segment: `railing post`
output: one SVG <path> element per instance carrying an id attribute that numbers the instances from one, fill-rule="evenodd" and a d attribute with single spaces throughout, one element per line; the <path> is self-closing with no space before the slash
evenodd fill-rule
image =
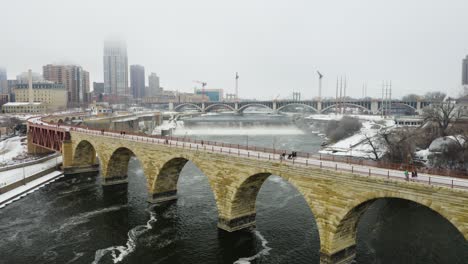
<path id="1" fill-rule="evenodd" d="M 260 159 L 260 155 L 261 154 L 257 153 L 258 155 L 258 159 Z"/>
<path id="2" fill-rule="evenodd" d="M 429 185 L 431 185 L 431 177 L 429 175 Z"/>
<path id="3" fill-rule="evenodd" d="M 229 149 L 229 154 L 231 154 L 231 149 Z"/>
<path id="4" fill-rule="evenodd" d="M 238 148 L 238 156 L 240 156 L 240 150 Z"/>
<path id="5" fill-rule="evenodd" d="M 197 146 L 197 151 L 198 149 L 198 144 Z"/>
<path id="6" fill-rule="evenodd" d="M 270 160 L 270 155 L 269 153 L 268 159 Z"/>
<path id="7" fill-rule="evenodd" d="M 455 187 L 454 186 L 454 180 L 452 178 L 451 183 L 451 188 Z"/>
<path id="8" fill-rule="evenodd" d="M 294 165 L 295 159 L 293 157 L 292 162 L 293 166 Z"/>
<path id="9" fill-rule="evenodd" d="M 389 171 L 388 169 L 387 178 L 388 180 L 389 178 Z"/>
<path id="10" fill-rule="evenodd" d="M 212 146 L 212 150 L 214 153 L 214 146 Z"/>
<path id="11" fill-rule="evenodd" d="M 337 164 L 335 164 L 335 170 L 337 170 Z"/>
<path id="12" fill-rule="evenodd" d="M 306 158 L 306 166 L 308 166 L 308 160 Z"/>
<path id="13" fill-rule="evenodd" d="M 222 148 L 220 148 L 220 153 L 222 153 Z"/>
<path id="14" fill-rule="evenodd" d="M 322 162 L 320 162 L 320 168 L 322 168 Z"/>
<path id="15" fill-rule="evenodd" d="M 250 157 L 250 152 L 248 152 L 248 157 Z"/>
<path id="16" fill-rule="evenodd" d="M 369 167 L 369 176 L 371 176 L 371 169 Z"/>
<path id="17" fill-rule="evenodd" d="M 352 166 L 352 173 L 354 173 L 354 166 Z"/>

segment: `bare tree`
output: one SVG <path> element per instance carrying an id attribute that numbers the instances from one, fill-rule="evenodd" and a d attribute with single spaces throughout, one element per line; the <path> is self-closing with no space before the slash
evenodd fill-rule
<path id="1" fill-rule="evenodd" d="M 428 107 L 423 109 L 423 113 L 424 123 L 432 123 L 436 124 L 439 130 L 439 136 L 446 136 L 448 127 L 462 117 L 463 113 L 462 109 L 456 105 L 454 101 L 448 99 L 447 101 L 434 104 Z"/>
<path id="2" fill-rule="evenodd" d="M 406 127 L 405 128 L 395 129 L 388 129 L 380 131 L 378 135 L 380 138 L 383 145 L 385 146 L 386 150 L 385 158 L 393 162 L 397 162 L 402 163 L 406 162 L 410 163 L 414 155 L 415 149 L 414 137 L 418 136 L 412 131 Z"/>
<path id="3" fill-rule="evenodd" d="M 329 138 L 334 142 L 336 142 L 344 138 L 348 137 L 352 135 L 361 129 L 362 125 L 359 121 L 358 119 L 351 117 L 346 116 L 341 119 L 342 120 L 337 121 L 333 120 L 327 123 L 326 134 L 328 138 Z"/>
<path id="4" fill-rule="evenodd" d="M 371 148 L 371 152 L 373 156 L 373 159 L 372 157 L 370 158 L 376 161 L 380 159 L 380 155 L 379 154 L 380 152 L 377 144 L 379 144 L 378 140 L 376 137 L 370 137 L 366 134 L 364 134 L 365 138 L 364 144 L 370 146 Z M 374 138 L 374 140 L 372 139 Z"/>

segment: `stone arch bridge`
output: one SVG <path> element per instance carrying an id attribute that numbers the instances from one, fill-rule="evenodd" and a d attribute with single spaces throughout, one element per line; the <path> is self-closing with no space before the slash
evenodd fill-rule
<path id="1" fill-rule="evenodd" d="M 344 170 L 326 169 L 316 166 L 305 166 L 283 161 L 274 160 L 262 153 L 252 153 L 235 149 L 210 146 L 185 142 L 167 141 L 163 139 L 132 135 L 123 136 L 116 133 L 89 130 L 81 128 L 59 127 L 29 122 L 29 131 L 42 130 L 50 134 L 61 133 L 60 137 L 51 137 L 51 141 L 56 140 L 57 144 L 45 145 L 28 133 L 28 143 L 33 146 L 62 152 L 64 168 L 85 168 L 96 165 L 99 157 L 103 185 L 123 184 L 127 181 L 128 162 L 133 155 L 139 160 L 145 175 L 149 202 L 157 203 L 177 199 L 177 184 L 181 170 L 188 161 L 193 162 L 207 177 L 216 202 L 218 213 L 218 228 L 231 232 L 255 226 L 256 209 L 255 204 L 257 195 L 262 185 L 270 175 L 278 175 L 295 187 L 303 196 L 315 218 L 319 232 L 321 263 L 351 263 L 355 256 L 357 225 L 361 216 L 374 200 L 397 198 L 415 202 L 438 213 L 456 228 L 468 240 L 468 191 L 454 188 L 359 174 Z M 59 142 L 61 147 L 57 148 Z"/>

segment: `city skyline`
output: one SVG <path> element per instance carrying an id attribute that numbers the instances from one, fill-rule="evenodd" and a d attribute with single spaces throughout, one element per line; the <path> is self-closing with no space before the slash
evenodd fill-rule
<path id="1" fill-rule="evenodd" d="M 378 97 L 382 80 L 392 80 L 395 97 L 403 96 L 409 90 L 419 94 L 439 90 L 456 96 L 461 90 L 460 76 L 462 60 L 468 52 L 468 35 L 454 29 L 463 28 L 465 10 L 468 4 L 462 1 L 454 1 L 449 5 L 432 1 L 377 3 L 366 1 L 363 8 L 354 7 L 352 3 L 339 1 L 340 5 L 314 1 L 285 3 L 277 2 L 221 4 L 209 1 L 205 3 L 188 3 L 183 6 L 172 3 L 159 3 L 150 5 L 138 15 L 143 21 L 133 22 L 137 12 L 134 4 L 120 2 L 113 4 L 115 8 L 113 16 L 104 13 L 109 2 L 96 3 L 88 1 L 73 9 L 86 10 L 86 19 L 75 19 L 80 12 L 51 13 L 44 7 L 54 5 L 61 10 L 71 9 L 61 1 L 50 0 L 45 4 L 23 1 L 11 3 L 9 7 L 11 11 L 1 18 L 9 27 L 0 29 L 0 34 L 11 36 L 0 52 L 2 66 L 8 69 L 9 78 L 31 67 L 35 71 L 48 62 L 77 64 L 89 70 L 92 82 L 104 81 L 102 70 L 102 43 L 110 34 L 126 38 L 128 50 L 128 64 L 139 64 L 163 77 L 163 86 L 169 89 L 190 92 L 194 87 L 192 80 L 202 79 L 208 82 L 208 87 L 221 87 L 228 93 L 234 92 L 235 81 L 234 74 L 240 72 L 239 93 L 241 97 L 271 99 L 279 94 L 283 97 L 290 95 L 293 91 L 300 91 L 303 99 L 318 96 L 318 82 L 315 71 L 319 70 L 324 74 L 323 85 L 324 97 L 333 96 L 336 77 L 346 75 L 348 80 L 349 94 L 360 95 L 363 83 L 367 83 L 369 96 Z M 62 26 L 79 27 L 86 32 L 86 41 L 64 32 L 61 38 L 54 37 L 47 25 L 51 19 L 64 21 Z M 32 18 L 41 18 L 34 22 L 42 28 L 41 32 L 26 34 L 14 34 L 27 29 L 28 23 L 15 20 L 11 15 L 22 11 Z M 161 14 L 156 18 L 146 15 L 157 7 Z"/>

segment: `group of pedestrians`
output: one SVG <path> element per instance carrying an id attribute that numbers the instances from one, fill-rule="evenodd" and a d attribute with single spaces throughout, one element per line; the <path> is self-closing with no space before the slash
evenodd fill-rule
<path id="1" fill-rule="evenodd" d="M 297 157 L 297 153 L 298 152 L 294 151 L 292 152 L 290 153 L 292 154 L 288 154 L 288 156 L 284 151 L 281 155 L 280 153 L 280 159 L 281 161 L 285 159 L 286 158 L 286 154 L 288 159 L 295 159 Z"/>
<path id="2" fill-rule="evenodd" d="M 411 179 L 414 180 L 415 180 L 416 177 L 417 179 L 418 174 L 417 176 L 417 172 L 415 168 L 412 172 L 411 170 Z M 410 180 L 409 175 L 409 171 L 407 170 L 405 170 L 404 173 L 406 180 L 408 181 Z"/>

